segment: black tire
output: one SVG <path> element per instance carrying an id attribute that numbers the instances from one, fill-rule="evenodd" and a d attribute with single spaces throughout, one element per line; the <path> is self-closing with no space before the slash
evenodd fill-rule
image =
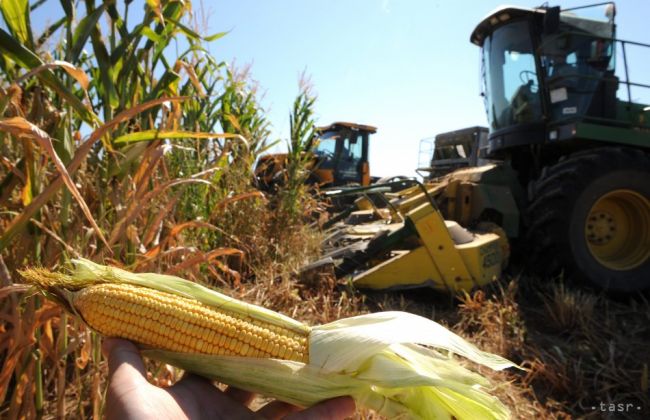
<path id="1" fill-rule="evenodd" d="M 606 147 L 587 150 L 567 156 L 556 164 L 544 169 L 540 178 L 529 186 L 529 206 L 527 210 L 527 242 L 530 248 L 529 261 L 533 270 L 542 275 L 556 275 L 562 270 L 572 278 L 586 281 L 599 288 L 614 292 L 631 292 L 650 288 L 650 242 L 646 239 L 650 236 L 648 219 L 650 215 L 647 204 L 650 199 L 650 157 L 639 150 L 616 147 Z M 617 240 L 616 220 L 595 235 L 591 234 L 593 227 L 588 221 L 595 220 L 594 206 L 602 202 L 606 194 L 616 194 L 617 190 L 624 198 L 631 194 L 639 203 L 640 212 L 635 206 L 632 214 L 640 217 L 626 216 L 624 222 L 635 221 L 634 225 L 627 223 L 628 236 L 632 229 L 641 229 L 635 234 L 632 256 L 641 255 L 634 264 L 614 266 L 606 259 L 598 258 L 593 250 L 604 241 L 603 234 L 609 241 L 610 235 Z M 620 246 L 616 258 L 629 258 L 620 254 Z"/>

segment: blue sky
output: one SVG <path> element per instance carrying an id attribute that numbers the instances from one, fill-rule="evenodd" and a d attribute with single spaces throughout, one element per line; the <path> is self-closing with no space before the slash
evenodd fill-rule
<path id="1" fill-rule="evenodd" d="M 415 175 L 420 139 L 467 126 L 487 124 L 482 99 L 479 95 L 479 49 L 469 42 L 470 33 L 484 16 L 503 3 L 495 0 L 277 0 L 273 1 L 253 0 L 193 1 L 194 10 L 207 16 L 207 34 L 230 30 L 228 35 L 210 44 L 208 48 L 217 59 L 243 66 L 250 64 L 252 77 L 258 82 L 264 95 L 262 102 L 269 112 L 276 138 L 287 139 L 289 110 L 298 90 L 298 81 L 303 70 L 309 76 L 318 97 L 316 108 L 318 123 L 324 125 L 336 121 L 351 121 L 378 126 L 371 148 L 371 173 L 378 176 L 395 175 Z M 618 0 L 617 7 L 618 38 L 650 43 L 647 27 L 650 16 L 650 0 Z M 650 75 L 650 58 L 630 63 L 634 75 Z M 529 7 L 538 6 L 542 0 L 510 0 L 505 3 Z M 572 1 L 552 3 L 567 7 L 589 4 L 588 0 Z M 134 0 L 131 6 L 132 11 L 143 6 L 144 0 Z M 43 8 L 56 7 L 58 17 L 60 5 L 50 0 Z"/>
<path id="2" fill-rule="evenodd" d="M 228 61 L 235 57 L 238 64 L 252 63 L 252 77 L 260 83 L 265 95 L 263 103 L 268 107 L 277 137 L 287 138 L 289 107 L 297 91 L 299 76 L 304 69 L 310 77 L 318 97 L 316 107 L 318 122 L 322 124 L 343 120 L 375 125 L 379 128 L 371 146 L 371 174 L 381 176 L 402 174 L 413 175 L 418 163 L 419 140 L 442 132 L 470 126 L 487 124 L 482 99 L 479 95 L 479 49 L 469 42 L 470 33 L 484 16 L 503 3 L 490 0 L 455 1 L 411 0 L 346 0 L 315 1 L 299 0 L 265 1 L 241 0 L 236 2 L 220 0 L 205 3 L 204 9 L 210 13 L 210 30 L 231 30 L 228 35 L 211 45 L 211 53 Z M 618 38 L 650 43 L 647 26 L 650 15 L 650 0 L 625 0 L 617 2 Z M 584 1 L 559 1 L 563 7 L 589 4 Z M 540 5 L 540 0 L 508 3 L 531 7 Z M 649 75 L 648 61 L 644 59 L 644 73 Z"/>

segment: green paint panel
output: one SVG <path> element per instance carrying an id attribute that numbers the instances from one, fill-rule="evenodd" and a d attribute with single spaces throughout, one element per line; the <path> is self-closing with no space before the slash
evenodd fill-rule
<path id="1" fill-rule="evenodd" d="M 575 137 L 580 138 L 622 144 L 646 148 L 650 148 L 650 130 L 642 129 L 623 128 L 601 125 L 586 123 L 577 123 Z"/>

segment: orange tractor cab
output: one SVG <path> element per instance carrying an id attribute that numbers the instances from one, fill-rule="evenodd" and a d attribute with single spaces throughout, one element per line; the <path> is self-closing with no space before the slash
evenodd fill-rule
<path id="1" fill-rule="evenodd" d="M 307 182 L 311 184 L 317 184 L 323 187 L 330 187 L 348 185 L 357 185 L 368 186 L 371 182 L 369 170 L 369 137 L 377 131 L 376 127 L 348 122 L 336 122 L 329 125 L 317 128 L 313 151 L 313 156 L 308 166 L 311 172 Z M 286 166 L 287 153 L 265 155 L 259 158 L 255 171 L 258 180 L 261 186 L 270 187 L 282 182 Z"/>

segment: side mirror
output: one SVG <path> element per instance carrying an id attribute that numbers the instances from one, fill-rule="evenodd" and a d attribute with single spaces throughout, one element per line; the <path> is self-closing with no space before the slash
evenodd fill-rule
<path id="1" fill-rule="evenodd" d="M 546 8 L 546 12 L 544 16 L 543 25 L 544 33 L 548 35 L 557 32 L 559 28 L 560 20 L 560 6 Z"/>

